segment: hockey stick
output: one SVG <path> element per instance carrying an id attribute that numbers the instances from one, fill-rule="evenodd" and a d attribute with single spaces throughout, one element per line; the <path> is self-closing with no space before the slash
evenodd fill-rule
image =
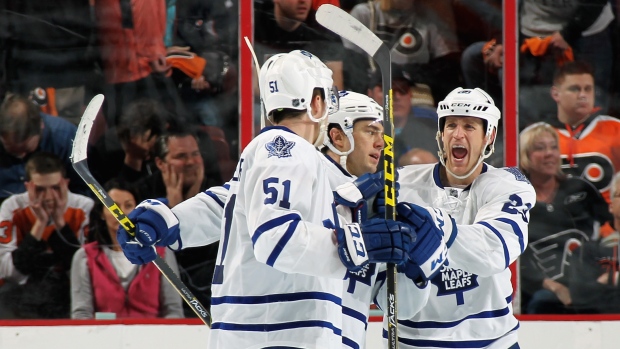
<path id="1" fill-rule="evenodd" d="M 256 75 L 257 81 L 258 81 L 260 74 L 260 66 L 256 55 L 252 45 L 248 37 L 244 35 L 244 39 L 247 46 L 251 53 L 255 67 L 256 71 Z M 260 125 L 261 130 L 266 127 L 265 122 L 265 117 L 262 106 L 261 108 Z"/>
<path id="2" fill-rule="evenodd" d="M 80 121 L 73 144 L 71 158 L 72 164 L 74 169 L 85 182 L 97 197 L 127 231 L 132 237 L 135 236 L 135 226 L 123 212 L 117 204 L 113 201 L 105 190 L 93 177 L 88 167 L 87 160 L 87 156 L 88 140 L 93 124 L 104 99 L 103 95 L 99 94 L 94 97 L 88 105 Z M 172 285 L 190 307 L 207 326 L 211 327 L 211 316 L 206 309 L 179 278 L 165 261 L 158 254 L 156 258 L 153 262 L 164 276 Z"/>
<path id="3" fill-rule="evenodd" d="M 393 147 L 394 139 L 393 114 L 392 109 L 391 55 L 388 46 L 365 26 L 345 11 L 333 5 L 324 4 L 316 11 L 316 19 L 318 23 L 347 40 L 352 42 L 374 59 L 381 71 L 382 77 L 384 120 L 384 141 L 385 145 L 383 150 L 385 178 L 384 186 L 385 196 L 386 219 L 395 219 L 395 207 L 396 203 L 395 186 L 395 167 L 394 162 L 395 156 Z M 396 305 L 396 270 L 395 265 L 390 263 L 387 267 L 387 295 L 388 307 L 387 311 L 388 335 L 388 349 L 398 348 Z"/>

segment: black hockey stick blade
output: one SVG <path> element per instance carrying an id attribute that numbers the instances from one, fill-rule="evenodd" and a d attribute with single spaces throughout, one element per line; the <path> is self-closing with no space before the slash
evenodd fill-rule
<path id="1" fill-rule="evenodd" d="M 368 28 L 348 13 L 338 7 L 328 4 L 324 4 L 316 11 L 316 20 L 321 25 L 357 46 L 374 59 L 381 72 L 382 80 L 384 119 L 384 139 L 385 145 L 383 150 L 385 178 L 385 197 L 386 219 L 395 219 L 396 214 L 395 169 L 394 134 L 392 102 L 391 56 L 389 47 Z M 389 263 L 387 267 L 387 294 L 388 308 L 386 313 L 388 328 L 388 349 L 398 349 L 396 301 L 396 265 Z"/>
<path id="2" fill-rule="evenodd" d="M 94 97 L 88 105 L 80 121 L 73 144 L 71 158 L 72 164 L 74 169 L 85 182 L 97 197 L 127 231 L 132 237 L 135 236 L 135 226 L 92 175 L 88 167 L 87 160 L 87 152 L 89 136 L 94 122 L 104 100 L 104 96 L 100 94 Z M 211 316 L 207 310 L 198 300 L 164 260 L 158 254 L 156 258 L 153 262 L 163 275 L 172 285 L 190 307 L 207 326 L 211 327 Z"/>

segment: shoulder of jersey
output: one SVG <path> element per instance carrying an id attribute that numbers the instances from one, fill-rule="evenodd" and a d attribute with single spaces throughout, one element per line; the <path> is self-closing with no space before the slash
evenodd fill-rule
<path id="1" fill-rule="evenodd" d="M 69 206 L 70 206 L 82 209 L 89 211 L 93 208 L 94 204 L 94 200 L 93 199 L 83 195 L 71 192 L 68 192 L 68 202 Z"/>
<path id="2" fill-rule="evenodd" d="M 433 171 L 436 165 L 435 163 L 431 164 L 428 164 L 410 165 L 399 167 L 397 169 L 399 176 L 399 181 L 401 177 L 402 176 L 409 176 L 412 174 L 419 175 L 422 173 L 430 172 L 432 174 Z"/>
<path id="3" fill-rule="evenodd" d="M 492 182 L 501 185 L 503 185 L 499 183 L 507 183 L 512 182 L 511 186 L 512 185 L 518 185 L 516 184 L 531 186 L 531 184 L 526 176 L 521 172 L 519 168 L 515 167 L 505 167 L 497 168 L 487 165 L 488 167 L 486 172 L 482 174 L 479 178 L 484 180 L 486 182 Z"/>
<path id="4" fill-rule="evenodd" d="M 1 209 L 2 207 L 2 212 L 10 213 L 17 209 L 27 207 L 29 203 L 28 195 L 27 191 L 23 193 L 17 194 L 12 195 L 5 200 L 2 204 Z"/>
<path id="5" fill-rule="evenodd" d="M 294 154 L 305 154 L 311 152 L 316 153 L 314 146 L 299 136 L 293 133 L 278 129 L 274 129 L 260 134 L 259 136 L 254 139 L 258 142 L 255 145 L 257 151 L 265 154 L 267 158 L 271 158 L 284 159 L 293 157 Z"/>

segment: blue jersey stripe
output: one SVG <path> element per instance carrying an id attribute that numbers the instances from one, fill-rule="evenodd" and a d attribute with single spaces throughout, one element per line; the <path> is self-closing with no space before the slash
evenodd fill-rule
<path id="1" fill-rule="evenodd" d="M 317 320 L 307 320 L 305 321 L 298 321 L 281 323 L 263 324 L 242 324 L 219 322 L 214 322 L 212 325 L 212 330 L 240 331 L 259 332 L 268 332 L 315 327 L 321 327 L 331 329 L 335 335 L 341 336 L 342 330 L 334 325 L 330 322 Z"/>
<path id="2" fill-rule="evenodd" d="M 520 248 L 520 251 L 523 252 L 525 248 L 524 243 L 523 233 L 518 224 L 513 220 L 506 218 L 498 218 L 497 221 L 503 222 L 510 225 L 517 236 L 518 236 Z"/>
<path id="3" fill-rule="evenodd" d="M 213 297 L 211 300 L 211 305 L 232 304 L 265 304 L 281 302 L 285 302 L 305 300 L 319 300 L 328 301 L 341 306 L 341 298 L 340 298 L 332 294 L 321 292 L 299 292 L 297 293 L 274 294 L 261 296 L 233 296 Z"/>
<path id="4" fill-rule="evenodd" d="M 293 235 L 294 231 L 296 230 L 297 226 L 300 221 L 295 219 L 289 226 L 285 233 L 280 239 L 266 261 L 266 264 L 273 267 L 277 258 L 281 253 L 284 248 Z"/>
<path id="5" fill-rule="evenodd" d="M 295 213 L 291 213 L 286 215 L 275 218 L 264 223 L 257 228 L 252 236 L 252 242 L 254 246 L 256 242 L 264 232 L 268 231 L 276 227 L 281 226 L 290 221 L 301 220 L 301 217 Z"/>
<path id="6" fill-rule="evenodd" d="M 342 336 L 342 344 L 346 346 L 354 349 L 358 349 L 360 348 L 359 344 L 347 337 Z"/>
<path id="7" fill-rule="evenodd" d="M 365 315 L 353 309 L 346 307 L 343 306 L 342 311 L 343 315 L 345 315 L 356 319 L 364 323 L 365 324 L 367 323 L 367 319 Z"/>
<path id="8" fill-rule="evenodd" d="M 470 319 L 488 319 L 500 317 L 510 314 L 509 308 L 505 306 L 505 308 L 497 310 L 488 311 L 484 311 L 476 314 L 472 314 L 465 317 L 459 320 L 447 322 L 427 321 L 416 322 L 408 320 L 403 321 L 399 321 L 399 324 L 404 325 L 402 326 L 418 329 L 446 328 L 451 328 L 455 327 L 459 325 L 463 322 Z"/>
<path id="9" fill-rule="evenodd" d="M 452 228 L 452 233 L 449 238 L 449 239 L 446 243 L 446 245 L 449 249 L 457 237 L 458 232 L 457 225 L 455 221 L 452 217 L 448 217 L 452 220 L 453 230 Z"/>
<path id="10" fill-rule="evenodd" d="M 477 223 L 490 229 L 499 239 L 503 247 L 504 254 L 505 258 L 505 268 L 508 268 L 510 263 L 510 258 L 507 246 L 502 236 L 497 229 L 496 229 L 489 224 L 489 223 L 483 221 Z"/>
<path id="11" fill-rule="evenodd" d="M 224 202 L 221 201 L 217 195 L 212 192 L 207 190 L 207 191 L 203 192 L 210 197 L 223 208 L 224 206 Z"/>
<path id="12" fill-rule="evenodd" d="M 397 338 L 399 342 L 407 345 L 419 347 L 447 348 L 482 348 L 486 347 L 490 345 L 494 342 L 503 337 L 509 333 L 515 331 L 520 327 L 518 323 L 514 328 L 501 336 L 493 339 L 485 340 L 471 340 L 449 341 L 427 340 L 420 340 L 401 337 Z M 383 328 L 383 338 L 387 338 L 387 331 Z"/>

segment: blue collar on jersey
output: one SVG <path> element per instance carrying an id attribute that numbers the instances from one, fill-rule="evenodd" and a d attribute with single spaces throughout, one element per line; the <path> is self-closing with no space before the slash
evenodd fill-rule
<path id="1" fill-rule="evenodd" d="M 289 132 L 293 134 L 295 134 L 293 131 L 286 127 L 282 126 L 266 126 L 268 127 L 264 127 L 260 132 L 260 134 L 264 133 L 265 132 L 273 129 L 277 129 Z"/>
<path id="2" fill-rule="evenodd" d="M 329 156 L 327 154 L 323 153 L 324 156 L 339 169 L 342 173 L 348 177 L 353 177 L 352 175 L 345 170 L 342 166 Z"/>
<path id="3" fill-rule="evenodd" d="M 442 166 L 440 162 L 438 162 L 435 166 L 433 172 L 433 177 L 436 185 L 440 188 L 444 189 L 444 187 L 440 179 L 440 169 Z M 485 173 L 488 169 L 487 164 L 483 162 L 483 167 L 481 173 Z M 464 190 L 468 190 L 471 186 L 471 184 L 464 188 Z"/>

